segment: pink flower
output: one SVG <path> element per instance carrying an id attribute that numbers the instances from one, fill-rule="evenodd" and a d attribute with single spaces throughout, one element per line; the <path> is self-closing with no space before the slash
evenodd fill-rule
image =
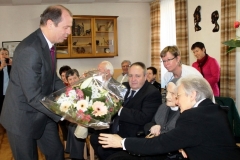
<path id="1" fill-rule="evenodd" d="M 69 94 L 69 93 L 72 89 L 72 87 L 67 87 L 66 90 L 66 95 L 68 98 Z"/>
<path id="2" fill-rule="evenodd" d="M 89 115 L 85 115 L 83 111 L 81 110 L 80 109 L 77 113 L 77 117 L 83 121 L 85 122 L 89 122 L 91 120 L 91 116 Z"/>
<path id="3" fill-rule="evenodd" d="M 78 95 L 78 100 L 84 100 L 84 92 L 83 94 L 82 90 L 78 89 L 76 89 L 77 97 Z"/>
<path id="4" fill-rule="evenodd" d="M 240 21 L 235 21 L 234 24 L 234 28 L 238 28 L 240 25 Z"/>
<path id="5" fill-rule="evenodd" d="M 85 115 L 82 120 L 88 122 L 91 120 L 91 116 L 89 115 Z"/>
<path id="6" fill-rule="evenodd" d="M 97 101 L 95 102 L 94 102 L 92 106 L 93 110 L 92 114 L 95 116 L 102 116 L 107 114 L 107 108 L 103 102 Z"/>

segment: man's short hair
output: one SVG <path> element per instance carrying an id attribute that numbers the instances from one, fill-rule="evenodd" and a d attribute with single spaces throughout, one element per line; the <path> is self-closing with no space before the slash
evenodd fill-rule
<path id="1" fill-rule="evenodd" d="M 140 66 L 144 71 L 144 75 L 146 75 L 146 67 L 144 63 L 140 62 L 136 62 L 134 63 L 129 67 L 131 68 L 133 66 Z"/>
<path id="2" fill-rule="evenodd" d="M 62 11 L 65 10 L 72 16 L 72 14 L 70 10 L 69 10 L 65 7 L 61 5 L 56 5 L 54 6 L 50 6 L 44 10 L 42 14 L 40 16 L 40 26 L 45 26 L 48 20 L 52 20 L 55 26 L 59 26 L 58 25 L 62 20 Z"/>
<path id="3" fill-rule="evenodd" d="M 130 67 L 131 63 L 129 60 L 123 60 L 121 64 L 122 66 L 124 63 L 128 63 Z"/>
<path id="4" fill-rule="evenodd" d="M 152 67 L 148 67 L 147 70 L 152 70 L 153 75 L 156 75 L 157 73 L 157 69 L 156 68 L 151 66 Z"/>
<path id="5" fill-rule="evenodd" d="M 100 63 L 105 65 L 105 70 L 109 70 L 111 75 L 115 74 L 114 73 L 114 69 L 112 64 L 108 61 L 103 61 Z"/>
<path id="6" fill-rule="evenodd" d="M 60 75 L 64 72 L 67 72 L 70 68 L 71 70 L 71 67 L 67 65 L 62 66 L 59 70 L 59 75 L 62 76 Z"/>

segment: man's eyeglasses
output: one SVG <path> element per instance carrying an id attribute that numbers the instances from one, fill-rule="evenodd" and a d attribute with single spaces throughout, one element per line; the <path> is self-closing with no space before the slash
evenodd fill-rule
<path id="1" fill-rule="evenodd" d="M 176 58 L 176 57 L 171 58 L 173 59 L 169 59 L 161 61 L 163 63 L 169 62 Z"/>

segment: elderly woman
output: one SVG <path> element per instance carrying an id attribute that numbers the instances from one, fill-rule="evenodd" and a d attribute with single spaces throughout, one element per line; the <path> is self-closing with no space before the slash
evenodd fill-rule
<path id="1" fill-rule="evenodd" d="M 180 79 L 177 83 L 177 90 L 178 104 L 181 114 L 176 123 L 176 127 L 169 132 L 153 138 L 148 139 L 140 138 L 126 138 L 124 139 L 116 135 L 104 134 L 100 134 L 99 142 L 106 148 L 112 147 L 117 148 L 122 148 L 132 153 L 139 154 L 152 155 L 161 154 L 182 148 L 185 150 L 190 160 L 211 160 L 215 159 L 222 160 L 233 160 L 240 159 L 240 149 L 236 145 L 233 135 L 230 129 L 228 119 L 226 113 L 219 105 L 215 104 L 211 101 L 213 94 L 210 85 L 204 78 L 197 76 L 188 76 Z"/>
<path id="2" fill-rule="evenodd" d="M 185 65 L 181 63 L 181 58 L 180 51 L 177 46 L 167 46 L 162 50 L 160 55 L 164 66 L 167 69 L 168 73 L 167 71 L 164 75 L 164 80 L 162 84 L 168 84 L 173 78 L 177 78 L 184 77 L 188 75 L 198 75 L 202 77 L 202 75 L 194 68 L 190 66 Z"/>
<path id="3" fill-rule="evenodd" d="M 219 88 L 218 84 L 220 77 L 220 67 L 216 59 L 210 56 L 206 53 L 206 49 L 204 44 L 201 42 L 197 42 L 192 45 L 191 49 L 197 59 L 198 60 L 191 65 L 198 70 L 209 83 L 213 91 L 214 95 L 215 96 L 219 96 Z"/>

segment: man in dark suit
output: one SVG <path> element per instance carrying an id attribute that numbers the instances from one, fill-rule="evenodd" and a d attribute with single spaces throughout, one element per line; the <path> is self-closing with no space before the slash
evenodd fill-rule
<path id="1" fill-rule="evenodd" d="M 128 74 L 129 78 L 129 82 L 127 85 L 128 90 L 125 97 L 123 107 L 119 111 L 117 116 L 114 120 L 115 122 L 118 118 L 117 134 L 123 137 L 136 137 L 138 132 L 144 130 L 144 125 L 152 120 L 154 115 L 161 103 L 161 95 L 157 89 L 152 85 L 146 81 L 146 68 L 144 64 L 140 62 L 136 62 L 130 66 Z M 91 136 L 91 143 L 95 151 L 101 160 L 104 160 L 112 154 L 121 150 L 117 149 L 104 149 L 98 142 L 97 136 Z"/>
<path id="2" fill-rule="evenodd" d="M 12 60 L 9 57 L 9 51 L 5 48 L 0 48 L 0 115 L 1 113 L 2 107 L 4 99 L 5 99 L 5 95 L 6 91 L 9 81 L 10 74 L 11 68 L 11 64 Z"/>
<path id="3" fill-rule="evenodd" d="M 99 139 L 104 148 L 112 147 L 117 148 L 121 148 L 137 155 L 156 155 L 165 153 L 180 149 L 181 152 L 192 160 L 233 160 L 240 159 L 240 148 L 236 146 L 232 131 L 230 130 L 228 118 L 224 110 L 219 105 L 212 103 L 213 92 L 208 82 L 204 78 L 197 76 L 188 76 L 180 79 L 177 83 L 178 92 L 177 96 L 181 114 L 176 123 L 176 127 L 172 130 L 166 133 L 156 137 L 148 139 L 146 138 L 125 138 L 123 139 L 117 135 L 101 134 Z M 119 158 L 114 160 L 120 160 Z"/>
<path id="4" fill-rule="evenodd" d="M 6 94 L 0 121 L 6 130 L 9 141 L 13 154 L 15 160 L 38 160 L 37 145 L 45 156 L 47 160 L 63 160 L 64 158 L 63 146 L 60 140 L 57 124 L 61 117 L 51 112 L 41 104 L 40 100 L 57 90 L 64 87 L 64 85 L 57 75 L 56 70 L 56 59 L 54 49 L 54 44 L 62 42 L 71 34 L 72 18 L 71 12 L 66 8 L 60 5 L 48 7 L 41 15 L 40 28 L 31 34 L 18 45 L 14 53 L 13 62 L 9 83 Z"/>

